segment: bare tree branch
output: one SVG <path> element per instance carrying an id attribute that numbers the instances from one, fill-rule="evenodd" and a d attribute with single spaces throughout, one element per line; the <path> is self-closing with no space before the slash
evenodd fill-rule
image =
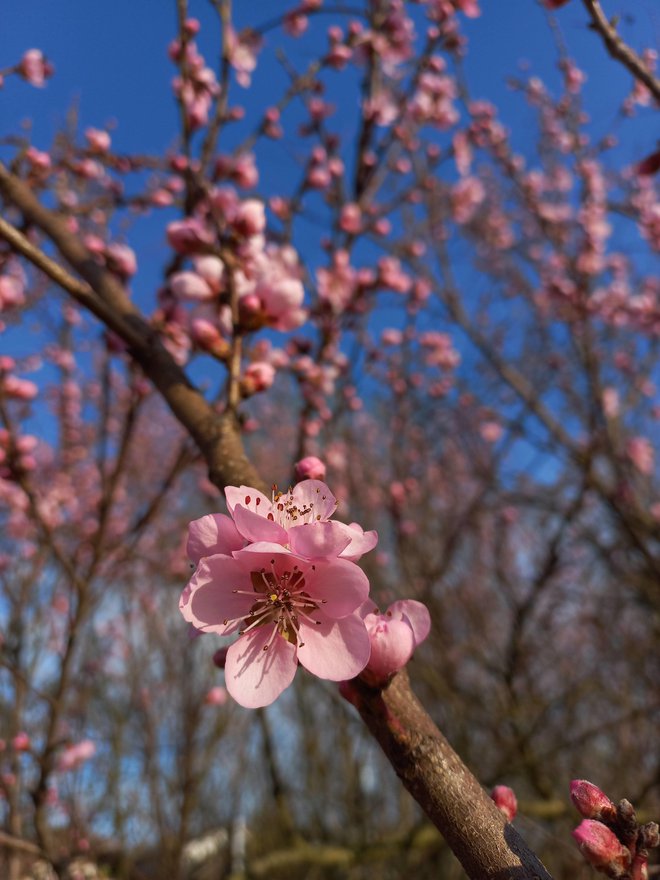
<path id="1" fill-rule="evenodd" d="M 610 55 L 624 65 L 638 81 L 647 87 L 656 100 L 660 105 L 660 79 L 654 75 L 637 53 L 627 45 L 607 18 L 598 0 L 581 0 L 591 19 L 593 29 L 600 34 Z"/>

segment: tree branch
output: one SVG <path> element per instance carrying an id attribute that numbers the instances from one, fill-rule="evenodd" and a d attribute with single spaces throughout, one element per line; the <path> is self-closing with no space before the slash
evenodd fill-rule
<path id="1" fill-rule="evenodd" d="M 598 0 L 581 0 L 591 19 L 593 30 L 600 34 L 610 55 L 624 65 L 638 81 L 647 87 L 656 100 L 660 105 L 660 81 L 646 65 L 639 55 L 627 45 L 607 18 Z"/>
<path id="2" fill-rule="evenodd" d="M 402 782 L 442 834 L 472 880 L 552 880 L 551 876 L 497 807 L 431 720 L 411 689 L 407 673 L 403 669 L 383 688 L 373 688 L 359 678 L 345 685 L 344 695 L 354 704 L 371 733 L 378 741 Z"/>
<path id="3" fill-rule="evenodd" d="M 0 191 L 23 215 L 27 221 L 40 229 L 54 244 L 63 258 L 89 285 L 90 291 L 70 276 L 53 261 L 32 246 L 28 248 L 12 232 L 19 232 L 5 222 L 0 229 L 0 233 L 30 261 L 44 271 L 88 309 L 125 342 L 131 355 L 162 395 L 175 416 L 191 435 L 208 464 L 210 479 L 221 489 L 230 484 L 243 483 L 265 491 L 269 491 L 246 456 L 235 417 L 231 414 L 218 415 L 161 343 L 157 331 L 152 328 L 130 299 L 122 284 L 114 276 L 95 261 L 80 240 L 67 227 L 62 217 L 42 205 L 27 185 L 0 163 Z"/>

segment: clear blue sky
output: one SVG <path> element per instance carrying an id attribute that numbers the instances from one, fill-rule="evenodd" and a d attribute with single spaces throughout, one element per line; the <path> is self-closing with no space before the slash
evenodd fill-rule
<path id="1" fill-rule="evenodd" d="M 35 141 L 44 147 L 73 99 L 80 99 L 83 123 L 98 125 L 117 119 L 115 146 L 122 151 L 156 150 L 169 143 L 175 124 L 174 106 L 169 85 L 174 70 L 166 55 L 166 45 L 175 32 L 175 5 L 173 0 L 117 0 L 109 4 L 98 0 L 3 0 L 0 15 L 0 65 L 16 62 L 27 48 L 40 47 L 56 64 L 56 75 L 42 91 L 17 82 L 7 83 L 0 95 L 0 122 L 3 133 L 15 129 L 19 120 L 30 117 L 36 120 Z M 522 105 L 506 88 L 506 77 L 515 75 L 518 60 L 526 60 L 545 77 L 553 79 L 556 54 L 544 12 L 536 0 L 482 0 L 483 14 L 479 19 L 463 21 L 471 46 L 467 66 L 473 94 L 496 101 L 512 128 Z M 608 58 L 598 38 L 586 26 L 586 14 L 578 0 L 574 0 L 556 14 L 570 51 L 590 75 L 586 93 L 595 124 L 607 127 L 617 100 L 627 91 L 630 77 Z M 634 45 L 660 45 L 660 4 L 655 0 L 605 0 L 605 9 L 613 14 L 622 12 L 621 29 Z M 287 55 L 299 67 L 311 58 L 332 17 L 320 15 L 304 38 L 286 41 Z M 274 0 L 237 0 L 235 6 L 238 25 L 256 25 L 273 18 L 274 11 L 291 6 Z M 255 94 L 261 96 L 280 76 L 272 63 L 264 63 L 255 78 Z M 190 3 L 190 11 L 208 25 L 216 20 L 209 3 Z M 202 49 L 210 53 L 215 41 L 203 36 Z M 640 139 L 641 152 L 653 145 Z M 236 98 L 246 96 L 239 87 Z"/>

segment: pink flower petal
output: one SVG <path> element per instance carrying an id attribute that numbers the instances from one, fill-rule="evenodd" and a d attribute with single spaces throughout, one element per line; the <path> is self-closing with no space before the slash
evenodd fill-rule
<path id="1" fill-rule="evenodd" d="M 278 543 L 283 545 L 287 543 L 287 531 L 277 523 L 246 508 L 241 505 L 235 505 L 233 512 L 234 521 L 240 534 L 250 542 L 268 541 Z"/>
<path id="2" fill-rule="evenodd" d="M 308 591 L 315 601 L 324 600 L 323 611 L 326 616 L 334 619 L 343 618 L 357 610 L 367 597 L 369 590 L 369 581 L 363 571 L 354 563 L 340 559 L 333 559 L 314 565 L 306 574 L 308 585 Z M 305 568 L 301 563 L 300 567 Z"/>
<path id="3" fill-rule="evenodd" d="M 197 563 L 202 557 L 217 554 L 230 555 L 233 551 L 241 548 L 244 544 L 244 540 L 229 517 L 221 514 L 209 514 L 190 523 L 187 546 L 187 554 L 192 563 Z"/>
<path id="4" fill-rule="evenodd" d="M 297 506 L 305 509 L 312 506 L 313 518 L 318 521 L 328 520 L 335 512 L 337 505 L 336 499 L 326 484 L 318 480 L 304 480 L 296 485 L 291 494 Z"/>
<path id="5" fill-rule="evenodd" d="M 270 568 L 270 562 L 273 558 L 273 554 L 279 554 L 285 556 L 293 556 L 287 548 L 276 542 L 266 541 L 260 541 L 248 544 L 243 548 L 233 554 L 235 558 L 245 558 L 245 554 L 263 554 L 263 559 L 251 563 L 254 569 L 262 567 Z M 296 560 L 302 563 L 306 561 L 296 557 Z"/>
<path id="6" fill-rule="evenodd" d="M 415 643 L 415 647 L 419 646 L 427 637 L 430 631 L 431 625 L 431 621 L 429 611 L 423 603 L 415 600 L 398 600 L 390 605 L 387 610 L 387 614 L 395 618 L 401 619 L 407 622 L 411 627 L 414 635 Z"/>
<path id="7" fill-rule="evenodd" d="M 345 533 L 346 527 L 340 523 L 332 521 L 303 524 L 288 529 L 288 541 L 292 552 L 308 558 L 338 557 L 351 543 L 351 536 Z"/>
<path id="8" fill-rule="evenodd" d="M 252 591 L 252 587 L 249 575 L 244 565 L 230 557 L 217 555 L 203 558 L 182 596 L 179 607 L 185 619 L 199 629 L 224 635 L 235 632 L 242 624 L 243 618 L 247 617 L 253 602 L 251 596 L 235 593 L 234 590 Z"/>
<path id="9" fill-rule="evenodd" d="M 340 524 L 350 538 L 350 543 L 341 554 L 342 558 L 352 561 L 357 561 L 361 556 L 374 548 L 378 542 L 378 533 L 374 530 L 366 532 L 356 523 L 348 525 Z"/>
<path id="10" fill-rule="evenodd" d="M 321 618 L 321 625 L 309 624 L 301 620 L 300 633 L 303 644 L 298 649 L 298 660 L 307 670 L 321 678 L 336 681 L 352 679 L 363 670 L 369 660 L 370 648 L 369 637 L 363 622 L 358 615 L 354 614 L 335 621 Z"/>
<path id="11" fill-rule="evenodd" d="M 264 650 L 273 636 L 274 625 L 258 628 L 242 637 L 228 649 L 225 667 L 225 681 L 227 689 L 236 702 L 247 708 L 257 708 L 271 704 L 293 681 L 297 667 L 296 647 L 279 635 L 275 635 L 268 648 Z"/>
<path id="12" fill-rule="evenodd" d="M 253 511 L 265 516 L 271 511 L 271 500 L 267 498 L 264 494 L 253 488 L 242 485 L 239 487 L 227 486 L 225 489 L 225 496 L 228 509 L 232 515 L 236 505 L 240 505 Z"/>

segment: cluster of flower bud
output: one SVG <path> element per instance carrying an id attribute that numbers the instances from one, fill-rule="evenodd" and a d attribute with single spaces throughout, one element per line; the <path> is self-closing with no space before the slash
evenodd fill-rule
<path id="1" fill-rule="evenodd" d="M 571 798 L 575 806 L 584 818 L 573 834 L 580 851 L 588 863 L 608 877 L 620 880 L 645 880 L 648 876 L 648 854 L 650 849 L 659 846 L 660 836 L 657 823 L 652 822 L 639 826 L 632 804 L 624 798 L 617 806 L 594 784 L 586 780 L 572 780 L 570 788 Z"/>

